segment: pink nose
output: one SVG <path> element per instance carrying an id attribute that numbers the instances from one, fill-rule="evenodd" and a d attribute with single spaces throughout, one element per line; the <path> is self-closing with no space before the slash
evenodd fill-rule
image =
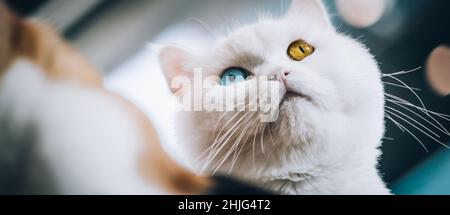
<path id="1" fill-rule="evenodd" d="M 282 81 L 286 80 L 288 76 L 290 73 L 290 71 L 283 69 L 276 69 L 278 70 L 274 70 L 271 74 L 271 78 L 269 79 L 274 80 L 278 80 Z"/>
<path id="2" fill-rule="evenodd" d="M 285 71 L 281 72 L 282 76 L 282 79 L 285 80 L 290 73 L 290 71 L 284 70 Z"/>

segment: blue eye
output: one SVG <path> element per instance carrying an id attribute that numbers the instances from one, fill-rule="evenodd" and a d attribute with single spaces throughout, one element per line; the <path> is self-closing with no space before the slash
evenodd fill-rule
<path id="1" fill-rule="evenodd" d="M 240 68 L 233 67 L 233 68 L 226 69 L 221 75 L 220 84 L 225 86 L 228 85 L 238 82 L 246 80 L 249 75 L 249 73 L 247 70 Z"/>

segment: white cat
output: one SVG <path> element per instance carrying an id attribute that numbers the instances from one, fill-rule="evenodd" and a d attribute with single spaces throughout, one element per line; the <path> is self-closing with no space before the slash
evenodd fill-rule
<path id="1" fill-rule="evenodd" d="M 179 122 L 178 126 L 179 138 L 192 162 L 197 161 L 195 168 L 199 172 L 205 170 L 211 173 L 229 173 L 234 176 L 260 184 L 273 191 L 284 194 L 390 194 L 377 169 L 378 160 L 381 153 L 379 149 L 384 131 L 384 93 L 380 71 L 374 58 L 364 46 L 355 40 L 337 32 L 331 24 L 327 13 L 322 3 L 316 0 L 294 0 L 287 14 L 281 18 L 261 20 L 254 24 L 242 27 L 211 45 L 209 49 L 199 54 L 193 54 L 173 46 L 162 48 L 160 55 L 161 64 L 169 83 L 177 76 L 192 76 L 194 68 L 202 68 L 204 75 L 217 75 L 221 80 L 205 80 L 210 86 L 203 94 L 222 96 L 223 91 L 229 91 L 236 86 L 247 86 L 253 84 L 250 80 L 256 77 L 277 75 L 281 79 L 277 80 L 268 80 L 269 84 L 276 82 L 281 84 L 279 110 L 279 118 L 273 122 L 262 122 L 258 119 L 259 115 L 248 112 L 181 111 L 178 116 Z M 250 99 L 241 95 L 246 92 L 240 92 L 237 103 L 244 103 Z M 180 96 L 178 89 L 172 90 Z M 250 93 L 250 97 L 259 95 Z"/>

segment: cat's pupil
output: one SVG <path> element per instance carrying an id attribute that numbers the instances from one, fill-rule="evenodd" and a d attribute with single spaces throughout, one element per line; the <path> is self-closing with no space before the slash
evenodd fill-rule
<path id="1" fill-rule="evenodd" d="M 303 53 L 305 53 L 304 49 L 300 46 L 299 47 L 300 51 Z"/>

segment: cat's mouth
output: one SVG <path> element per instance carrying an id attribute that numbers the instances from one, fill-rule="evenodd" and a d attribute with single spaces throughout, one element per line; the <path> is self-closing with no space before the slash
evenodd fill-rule
<path id="1" fill-rule="evenodd" d="M 297 99 L 304 99 L 308 101 L 312 101 L 311 97 L 302 93 L 302 92 L 292 90 L 288 89 L 284 95 L 282 99 L 282 102 L 287 101 L 289 101 Z"/>

